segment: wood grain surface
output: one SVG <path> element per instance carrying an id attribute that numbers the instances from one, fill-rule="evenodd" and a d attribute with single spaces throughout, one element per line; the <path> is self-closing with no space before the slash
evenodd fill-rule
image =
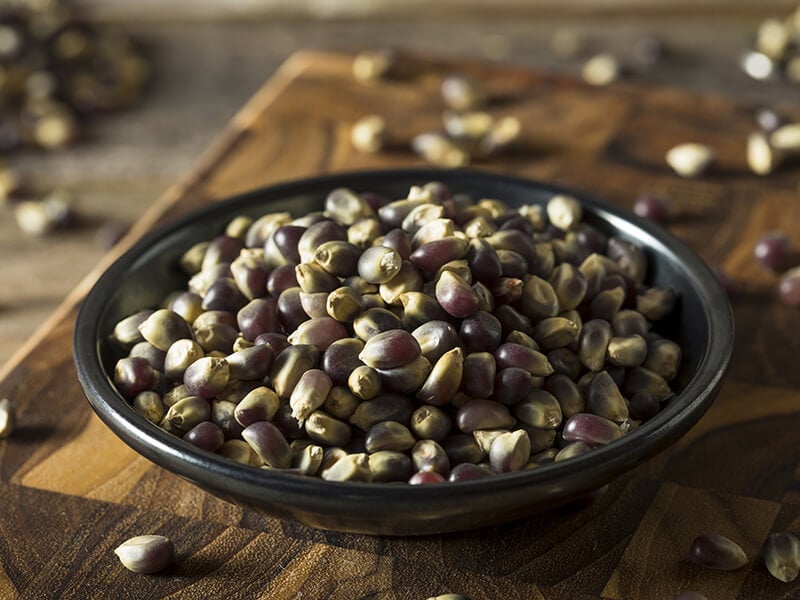
<path id="1" fill-rule="evenodd" d="M 785 530 L 800 532 L 800 445 L 800 373 L 796 367 L 800 312 L 778 305 L 774 292 L 776 277 L 760 270 L 752 258 L 752 242 L 764 229 L 783 228 L 800 245 L 800 207 L 796 187 L 800 168 L 792 164 L 765 179 L 749 174 L 743 161 L 744 139 L 750 128 L 751 108 L 720 97 L 629 84 L 602 89 L 520 68 L 408 56 L 408 77 L 375 86 L 354 85 L 348 56 L 310 51 L 293 56 L 246 105 L 196 167 L 145 214 L 128 236 L 76 290 L 25 349 L 0 374 L 0 396 L 10 397 L 18 407 L 19 428 L 12 438 L 0 443 L 0 598 L 166 597 L 175 598 L 424 598 L 451 591 L 472 598 L 669 598 L 689 588 L 715 599 L 787 598 L 800 596 L 800 581 L 784 585 L 770 576 L 758 554 L 769 533 Z M 410 153 L 400 151 L 372 156 L 355 154 L 348 143 L 348 126 L 364 113 L 385 113 L 393 136 L 403 141 L 437 123 L 442 108 L 436 91 L 443 75 L 456 70 L 482 78 L 496 101 L 492 112 L 520 116 L 526 127 L 519 150 L 477 168 L 524 175 L 585 189 L 627 208 L 642 189 L 669 193 L 681 210 L 669 229 L 708 261 L 729 271 L 741 290 L 733 298 L 737 329 L 732 368 L 715 404 L 695 428 L 667 451 L 614 482 L 595 500 L 499 527 L 427 538 L 390 539 L 320 531 L 272 519 L 214 498 L 134 454 L 93 415 L 77 383 L 71 361 L 71 333 L 78 303 L 102 268 L 143 232 L 201 205 L 253 187 L 323 172 L 419 164 Z M 124 539 L 142 533 L 162 533 L 175 539 L 180 557 L 174 569 L 158 576 L 136 576 L 122 568 L 111 550 Z M 730 573 L 702 570 L 685 559 L 691 539 L 706 531 L 717 531 L 739 542 L 752 560 L 745 568 Z M 678 180 L 662 163 L 665 149 L 688 138 L 713 144 L 719 155 L 718 167 L 705 178 Z"/>
<path id="2" fill-rule="evenodd" d="M 77 0 L 77 5 L 104 19 L 112 20 L 139 19 L 154 20 L 165 19 L 199 20 L 210 19 L 239 19 L 273 17 L 309 17 L 318 19 L 380 17 L 387 18 L 408 17 L 424 12 L 428 18 L 448 19 L 455 15 L 495 17 L 499 14 L 538 17 L 555 14 L 627 15 L 632 13 L 655 15 L 671 15 L 726 14 L 732 11 L 758 14 L 768 10 L 778 13 L 787 13 L 797 6 L 792 0 L 674 0 L 668 2 L 657 0 L 536 0 L 498 0 L 490 5 L 480 0 L 439 0 L 433 3 L 422 0 L 406 0 L 402 2 L 387 0 L 337 0 L 333 2 L 324 2 L 317 0 L 232 0 L 222 3 L 211 0 L 140 0 L 133 2 L 122 0 Z"/>

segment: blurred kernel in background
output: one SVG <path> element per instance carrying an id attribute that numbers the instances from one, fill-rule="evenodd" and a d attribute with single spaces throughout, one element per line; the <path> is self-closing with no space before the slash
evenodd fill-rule
<path id="1" fill-rule="evenodd" d="M 800 96 L 800 16 L 796 3 L 777 0 L 570 0 L 422 1 L 390 2 L 386 0 L 136 0 L 3 0 L 0 10 L 0 213 L 0 361 L 5 363 L 138 216 L 191 166 L 242 104 L 292 52 L 302 48 L 353 51 L 389 47 L 423 53 L 508 62 L 578 76 L 597 86 L 621 80 L 727 94 L 757 106 L 796 102 Z M 758 138 L 752 142 L 755 168 L 770 169 L 771 159 Z"/>

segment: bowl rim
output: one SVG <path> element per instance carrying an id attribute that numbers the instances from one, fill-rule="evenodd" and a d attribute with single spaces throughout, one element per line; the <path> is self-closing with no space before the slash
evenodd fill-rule
<path id="1" fill-rule="evenodd" d="M 224 481 L 235 481 L 237 489 L 230 492 L 234 496 L 243 494 L 256 500 L 289 499 L 301 510 L 320 511 L 320 502 L 342 510 L 344 501 L 352 503 L 354 515 L 362 507 L 380 502 L 386 510 L 399 509 L 406 513 L 410 503 L 437 503 L 467 492 L 478 494 L 510 494 L 516 490 L 577 476 L 588 470 L 621 472 L 660 452 L 675 439 L 685 434 L 710 407 L 731 360 L 734 332 L 733 316 L 728 298 L 715 274 L 696 253 L 660 226 L 580 190 L 523 177 L 473 169 L 394 168 L 327 174 L 274 184 L 241 193 L 190 212 L 142 236 L 101 274 L 79 308 L 73 339 L 74 361 L 79 381 L 93 410 L 126 444 L 156 464 L 190 480 L 225 493 Z M 219 217 L 255 200 L 268 206 L 269 202 L 287 196 L 314 193 L 324 194 L 337 187 L 352 187 L 364 192 L 396 179 L 421 182 L 440 181 L 468 188 L 471 180 L 497 185 L 497 197 L 502 198 L 502 187 L 528 187 L 544 193 L 572 195 L 599 218 L 624 231 L 637 232 L 680 261 L 694 291 L 699 295 L 710 334 L 695 373 L 671 400 L 667 408 L 641 428 L 611 444 L 565 461 L 531 470 L 502 474 L 489 478 L 436 485 L 389 485 L 349 482 L 334 482 L 275 470 L 254 468 L 197 448 L 147 421 L 116 391 L 102 365 L 100 351 L 99 318 L 113 292 L 116 279 L 124 275 L 154 243 L 197 221 L 213 216 Z"/>

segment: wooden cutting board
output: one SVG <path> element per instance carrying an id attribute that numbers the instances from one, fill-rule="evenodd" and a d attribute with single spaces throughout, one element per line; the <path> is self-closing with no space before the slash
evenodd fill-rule
<path id="1" fill-rule="evenodd" d="M 765 178 L 749 174 L 744 159 L 745 137 L 753 129 L 752 109 L 723 98 L 622 84 L 602 89 L 517 68 L 406 56 L 402 78 L 369 87 L 355 83 L 350 74 L 351 56 L 306 51 L 291 57 L 241 111 L 196 168 L 151 208 L 130 234 L 84 282 L 0 374 L 0 397 L 9 397 L 18 407 L 19 427 L 13 437 L 0 445 L 0 598 L 400 598 L 421 599 L 450 591 L 472 598 L 671 598 L 686 588 L 705 593 L 711 599 L 800 597 L 800 580 L 788 585 L 771 578 L 758 554 L 770 532 L 800 529 L 800 311 L 780 306 L 775 297 L 776 276 L 762 271 L 752 257 L 753 242 L 764 230 L 783 229 L 800 248 L 800 170 L 796 164 Z M 711 264 L 723 267 L 740 287 L 734 298 L 737 338 L 731 370 L 717 401 L 700 423 L 672 448 L 617 481 L 594 503 L 568 507 L 503 527 L 427 538 L 391 539 L 319 531 L 272 519 L 216 499 L 133 453 L 94 416 L 77 383 L 72 363 L 71 337 L 78 304 L 102 269 L 141 234 L 194 208 L 258 186 L 319 173 L 420 163 L 403 147 L 414 134 L 437 127 L 442 109 L 437 90 L 442 75 L 457 71 L 483 78 L 494 100 L 492 112 L 520 116 L 525 127 L 523 144 L 514 153 L 476 167 L 517 174 L 582 188 L 627 208 L 642 190 L 669 194 L 681 211 L 669 228 Z M 156 576 L 138 576 L 123 569 L 111 551 L 125 538 L 145 533 L 163 533 L 176 541 L 180 560 L 169 572 Z M 693 537 L 712 530 L 740 542 L 752 562 L 734 573 L 703 570 L 685 560 Z M 684 140 L 708 143 L 718 151 L 718 167 L 706 177 L 690 181 L 676 178 L 662 161 L 666 149 Z M 399 148 L 374 156 L 354 153 L 349 144 L 349 125 L 368 112 L 384 114 Z"/>

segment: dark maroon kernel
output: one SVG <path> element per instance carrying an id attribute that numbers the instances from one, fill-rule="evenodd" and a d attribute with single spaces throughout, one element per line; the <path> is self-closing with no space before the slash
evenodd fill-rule
<path id="1" fill-rule="evenodd" d="M 463 372 L 461 384 L 461 390 L 469 396 L 476 398 L 488 398 L 493 394 L 496 374 L 496 364 L 493 356 L 488 352 L 475 352 L 466 355 L 464 359 Z"/>
<path id="2" fill-rule="evenodd" d="M 593 414 L 585 413 L 579 413 L 569 418 L 565 423 L 562 435 L 564 439 L 569 442 L 584 442 L 592 446 L 605 445 L 614 441 L 622 436 L 622 432 L 619 426 L 615 423 L 607 419 Z"/>
<path id="3" fill-rule="evenodd" d="M 452 468 L 448 477 L 448 481 L 452 482 L 461 481 L 467 481 L 481 479 L 494 476 L 495 474 L 492 470 L 472 463 L 462 463 Z"/>
<path id="4" fill-rule="evenodd" d="M 555 372 L 565 375 L 574 381 L 577 380 L 582 370 L 582 365 L 579 356 L 574 352 L 566 348 L 557 348 L 547 353 L 547 358 Z"/>
<path id="5" fill-rule="evenodd" d="M 410 260 L 416 267 L 422 271 L 431 273 L 435 272 L 445 264 L 451 261 L 460 259 L 464 257 L 468 249 L 468 245 L 466 241 L 460 238 L 454 237 L 450 237 L 428 242 L 413 251 L 410 256 Z"/>
<path id="6" fill-rule="evenodd" d="M 114 383 L 125 398 L 132 399 L 142 392 L 152 390 L 155 383 L 155 374 L 154 370 L 150 364 L 145 358 L 137 357 L 122 358 L 116 363 L 114 374 Z"/>
<path id="7" fill-rule="evenodd" d="M 574 239 L 580 244 L 592 252 L 601 253 L 605 253 L 608 239 L 608 236 L 595 227 L 585 223 L 579 223 L 569 232 L 568 236 Z"/>
<path id="8" fill-rule="evenodd" d="M 528 263 L 522 255 L 512 250 L 497 250 L 496 252 L 501 265 L 501 272 L 502 276 L 520 279 L 524 278 L 528 271 Z"/>
<path id="9" fill-rule="evenodd" d="M 657 223 L 662 223 L 668 220 L 671 215 L 671 211 L 670 206 L 667 200 L 661 196 L 650 193 L 643 193 L 636 198 L 633 205 L 633 212 L 639 216 Z"/>
<path id="10" fill-rule="evenodd" d="M 270 295 L 277 298 L 285 290 L 292 287 L 299 287 L 296 276 L 295 267 L 296 263 L 289 263 L 278 267 L 271 271 L 267 279 L 267 290 Z"/>
<path id="11" fill-rule="evenodd" d="M 393 329 L 376 335 L 368 339 L 358 357 L 363 362 L 372 368 L 389 369 L 400 367 L 409 363 L 421 355 L 421 349 L 419 343 L 410 333 L 401 329 Z"/>
<path id="12" fill-rule="evenodd" d="M 545 355 L 531 348 L 515 343 L 505 343 L 498 347 L 494 354 L 498 369 L 505 369 L 511 367 L 521 368 L 528 371 L 535 376 L 548 376 L 554 372 L 553 367 L 550 363 Z"/>
<path id="13" fill-rule="evenodd" d="M 689 560 L 701 566 L 719 570 L 736 570 L 747 564 L 748 560 L 746 555 L 740 546 L 728 538 L 717 533 L 708 533 L 699 536 L 694 540 L 689 551 Z"/>
<path id="14" fill-rule="evenodd" d="M 521 368 L 511 367 L 498 370 L 495 379 L 493 399 L 506 405 L 513 405 L 522 400 L 531 388 L 533 384 L 533 377 L 530 372 Z"/>
<path id="15" fill-rule="evenodd" d="M 502 337 L 502 327 L 499 320 L 495 316 L 488 312 L 482 310 L 462 320 L 459 331 L 465 352 L 469 353 L 485 351 L 488 352 L 494 352 L 500 344 Z"/>
<path id="16" fill-rule="evenodd" d="M 494 429 L 510 427 L 515 421 L 509 412 L 508 407 L 496 401 L 485 399 L 470 399 L 457 410 L 456 423 L 461 432 L 470 433 L 479 429 Z"/>
<path id="17" fill-rule="evenodd" d="M 242 308 L 247 303 L 247 299 L 241 292 L 233 279 L 228 277 L 219 279 L 210 286 L 203 299 L 202 306 L 203 310 L 220 310 L 230 312 L 236 312 Z"/>
<path id="18" fill-rule="evenodd" d="M 256 345 L 241 350 L 227 356 L 226 359 L 229 365 L 231 378 L 239 380 L 261 380 L 268 374 L 275 356 L 274 350 L 270 347 L 266 345 Z"/>
<path id="19" fill-rule="evenodd" d="M 466 258 L 474 279 L 483 283 L 490 284 L 503 275 L 503 268 L 496 250 L 483 238 L 478 238 L 470 241 L 469 247 L 467 251 Z"/>
<path id="20" fill-rule="evenodd" d="M 267 332 L 259 335 L 254 341 L 254 345 L 266 345 L 273 349 L 274 357 L 281 353 L 284 349 L 290 345 L 287 337 L 285 334 L 277 332 Z"/>
<path id="21" fill-rule="evenodd" d="M 501 304 L 494 310 L 494 316 L 500 321 L 502 329 L 502 333 L 504 337 L 514 331 L 519 331 L 531 336 L 533 332 L 533 326 L 530 319 L 511 306 L 506 304 Z"/>
<path id="22" fill-rule="evenodd" d="M 500 227 L 501 230 L 518 230 L 530 236 L 534 234 L 534 228 L 532 222 L 527 218 L 521 215 L 515 215 L 503 221 Z"/>
<path id="23" fill-rule="evenodd" d="M 771 232 L 762 236 L 757 242 L 754 248 L 754 255 L 763 268 L 775 271 L 782 271 L 786 269 L 791 258 L 791 245 L 786 235 L 780 232 Z"/>
<path id="24" fill-rule="evenodd" d="M 283 225 L 276 230 L 273 235 L 273 241 L 283 256 L 287 261 L 299 263 L 301 259 L 298 249 L 298 244 L 300 239 L 307 230 L 307 228 L 294 225 Z"/>
<path id="25" fill-rule="evenodd" d="M 351 338 L 337 340 L 330 344 L 325 350 L 322 356 L 320 368 L 330 376 L 334 385 L 347 386 L 348 379 L 351 373 L 358 367 L 364 364 L 357 356 L 363 350 L 364 344 L 360 340 Z"/>
<path id="26" fill-rule="evenodd" d="M 280 323 L 278 311 L 278 301 L 274 298 L 258 298 L 251 301 L 240 309 L 236 315 L 236 321 L 240 331 L 248 341 L 255 341 L 261 334 L 277 332 L 280 327 Z"/>
<path id="27" fill-rule="evenodd" d="M 404 260 L 408 260 L 412 252 L 411 240 L 406 232 L 400 228 L 396 228 L 389 231 L 383 238 L 382 245 L 394 249 L 400 256 Z"/>
<path id="28" fill-rule="evenodd" d="M 301 287 L 295 287 L 284 290 L 279 297 L 277 301 L 277 308 L 279 319 L 284 331 L 289 332 L 296 330 L 298 326 L 309 318 L 303 309 L 300 297 Z"/>
<path id="29" fill-rule="evenodd" d="M 272 421 L 285 438 L 290 439 L 302 439 L 305 435 L 305 431 L 302 422 L 292 416 L 292 409 L 288 402 L 283 402 Z"/>
<path id="30" fill-rule="evenodd" d="M 480 307 L 480 301 L 478 296 L 475 292 L 461 277 L 450 271 L 444 271 L 440 277 L 439 281 L 436 283 L 435 292 L 436 299 L 442 308 L 450 315 L 457 318 L 465 318 L 475 313 Z"/>
<path id="31" fill-rule="evenodd" d="M 242 437 L 268 466 L 275 468 L 288 468 L 291 459 L 292 451 L 285 437 L 280 430 L 270 422 L 255 422 L 242 430 Z"/>
<path id="32" fill-rule="evenodd" d="M 183 439 L 198 448 L 212 452 L 216 451 L 225 441 L 225 437 L 221 429 L 216 425 L 208 420 L 195 426 L 184 434 Z"/>
<path id="33" fill-rule="evenodd" d="M 442 483 L 447 480 L 439 473 L 432 471 L 420 471 L 411 476 L 411 477 L 408 481 L 409 484 L 414 485 L 420 485 Z"/>

